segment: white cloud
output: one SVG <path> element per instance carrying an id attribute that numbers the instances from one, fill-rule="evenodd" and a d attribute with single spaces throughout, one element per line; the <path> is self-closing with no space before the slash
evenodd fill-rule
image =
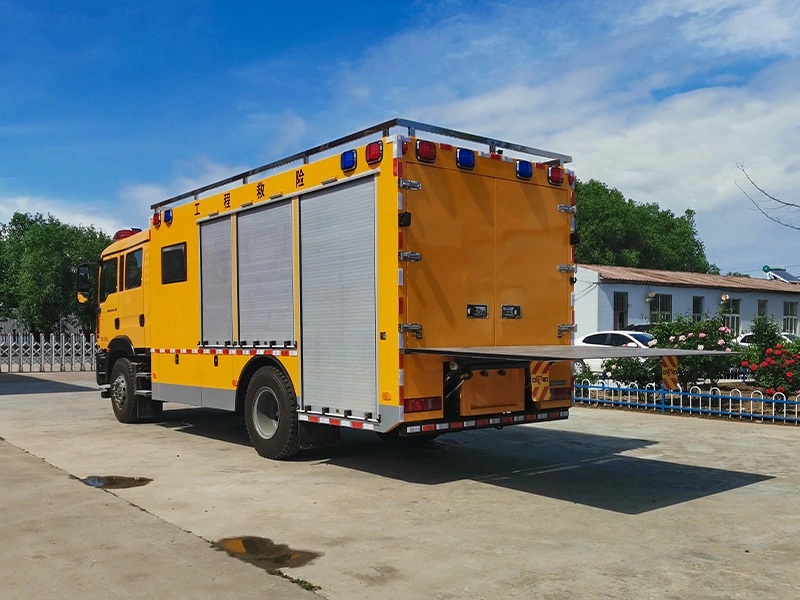
<path id="1" fill-rule="evenodd" d="M 463 15 L 395 35 L 367 52 L 364 59 L 338 68 L 331 84 L 333 99 L 353 113 L 397 114 L 572 155 L 579 178 L 603 180 L 639 202 L 654 202 L 679 214 L 689 207 L 697 211 L 698 228 L 711 260 L 726 270 L 756 269 L 767 262 L 786 262 L 787 244 L 766 243 L 791 237 L 791 233 L 760 217 L 735 184 L 744 180 L 735 163 L 743 162 L 774 194 L 800 203 L 795 190 L 800 189 L 800 116 L 800 61 L 791 57 L 799 52 L 799 13 L 793 0 L 664 0 L 645 4 L 631 20 L 631 2 L 617 2 L 599 15 L 597 7 L 583 15 L 578 9 L 544 25 L 538 12 L 513 5 L 505 10 L 499 4 L 478 19 Z M 354 108 L 355 89 L 368 100 Z M 760 55 L 756 66 L 745 53 L 754 51 Z"/>
<path id="2" fill-rule="evenodd" d="M 660 0 L 644 5 L 637 14 L 640 23 L 654 22 L 666 16 L 681 20 L 679 28 L 687 40 L 700 46 L 727 52 L 759 51 L 778 52 L 794 55 L 800 52 L 800 39 L 796 34 L 800 24 L 800 11 L 795 0 Z"/>
<path id="3" fill-rule="evenodd" d="M 155 183 L 149 182 L 126 183 L 119 192 L 119 196 L 122 201 L 125 213 L 146 222 L 152 205 L 175 196 L 221 181 L 248 170 L 248 167 L 223 165 L 204 156 L 191 161 L 183 161 L 177 166 L 178 173 L 168 182 Z M 222 186 L 199 196 L 214 194 L 239 184 L 234 183 Z"/>
<path id="4" fill-rule="evenodd" d="M 98 215 L 97 207 L 87 204 L 78 204 L 57 199 L 27 196 L 0 196 L 0 223 L 7 223 L 15 212 L 35 214 L 40 213 L 44 215 L 50 214 L 65 223 L 82 226 L 93 226 L 110 235 L 116 231 L 129 225 L 111 215 L 105 216 Z"/>

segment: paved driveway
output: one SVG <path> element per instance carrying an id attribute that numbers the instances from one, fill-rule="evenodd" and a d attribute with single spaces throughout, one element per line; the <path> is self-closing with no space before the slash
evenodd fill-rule
<path id="1" fill-rule="evenodd" d="M 94 388 L 91 372 L 35 375 L 0 375 L 0 437 L 61 470 L 59 486 L 120 504 L 121 513 L 96 519 L 99 527 L 110 529 L 143 510 L 201 544 L 187 561 L 207 560 L 219 568 L 233 563 L 254 577 L 285 583 L 264 573 L 263 566 L 322 587 L 316 594 L 333 599 L 498 598 L 800 598 L 800 513 L 798 506 L 797 428 L 594 409 L 576 408 L 568 421 L 455 434 L 413 451 L 388 447 L 369 432 L 347 432 L 340 447 L 303 454 L 289 462 L 263 460 L 249 447 L 240 416 L 168 404 L 162 421 L 137 425 L 120 425 Z M 152 480 L 145 485 L 106 492 L 89 488 L 66 474 L 82 479 L 92 476 L 144 477 Z M 231 550 L 270 548 L 280 561 L 246 565 L 211 547 L 208 541 L 231 540 L 224 543 Z M 197 568 L 186 593 L 195 597 L 214 593 L 214 569 Z M 253 590 L 253 579 L 237 578 L 230 594 L 242 597 Z M 185 554 L 184 546 L 157 538 L 176 560 Z M 29 519 L 47 517 L 47 507 L 31 506 Z M 5 513 L 0 519 L 4 531 L 20 515 Z M 0 552 L 0 574 L 13 568 Z M 35 564 L 47 579 L 47 559 Z M 107 560 L 126 560 L 110 548 Z M 4 448 L 3 465 L 15 450 Z M 77 523 L 73 535 L 79 536 L 84 523 Z M 175 569 L 173 560 L 158 572 Z M 6 485 L 0 493 L 5 506 Z"/>

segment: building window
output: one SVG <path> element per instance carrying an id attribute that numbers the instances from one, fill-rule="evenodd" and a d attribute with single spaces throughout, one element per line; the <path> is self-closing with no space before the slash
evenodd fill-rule
<path id="1" fill-rule="evenodd" d="M 616 330 L 623 330 L 627 328 L 628 324 L 628 292 L 614 292 L 613 300 L 614 304 L 613 310 L 614 312 L 613 316 L 614 328 Z"/>
<path id="2" fill-rule="evenodd" d="M 765 317 L 767 315 L 768 305 L 768 301 L 765 299 L 759 299 L 758 302 L 757 316 L 761 317 Z"/>
<path id="3" fill-rule="evenodd" d="M 787 333 L 796 334 L 798 333 L 798 302 L 784 302 L 783 331 Z"/>
<path id="4" fill-rule="evenodd" d="M 724 301 L 722 306 L 723 316 L 723 321 L 725 326 L 731 329 L 733 335 L 738 337 L 740 333 L 741 322 L 740 311 L 741 299 L 729 299 Z"/>
<path id="5" fill-rule="evenodd" d="M 655 323 L 672 320 L 672 294 L 655 294 L 655 295 L 650 302 L 650 322 Z"/>
<path id="6" fill-rule="evenodd" d="M 187 281 L 186 251 L 186 243 L 182 243 L 162 248 L 162 284 L 166 284 Z"/>
<path id="7" fill-rule="evenodd" d="M 692 313 L 694 321 L 703 321 L 704 305 L 704 296 L 693 296 Z"/>

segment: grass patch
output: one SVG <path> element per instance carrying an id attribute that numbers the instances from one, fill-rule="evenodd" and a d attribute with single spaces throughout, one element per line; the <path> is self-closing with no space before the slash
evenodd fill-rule
<path id="1" fill-rule="evenodd" d="M 278 576 L 288 580 L 293 583 L 308 591 L 315 592 L 322 589 L 321 586 L 315 585 L 303 579 L 295 578 L 288 575 L 277 569 L 266 569 L 269 574 Z"/>

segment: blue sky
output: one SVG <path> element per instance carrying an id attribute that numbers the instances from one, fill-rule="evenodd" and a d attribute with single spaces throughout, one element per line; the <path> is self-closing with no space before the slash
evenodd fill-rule
<path id="1" fill-rule="evenodd" d="M 736 187 L 747 183 L 735 164 L 742 163 L 772 194 L 800 204 L 800 7 L 795 0 L 671 0 L 588 2 L 423 2 L 229 3 L 198 0 L 191 2 L 0 1 L 0 222 L 16 211 L 49 212 L 64 220 L 113 229 L 145 223 L 150 203 L 398 115 L 570 154 L 579 179 L 599 178 L 638 202 L 655 202 L 678 213 L 693 207 L 709 259 L 725 270 L 758 271 L 763 264 L 800 265 L 800 234 L 765 221 Z"/>

